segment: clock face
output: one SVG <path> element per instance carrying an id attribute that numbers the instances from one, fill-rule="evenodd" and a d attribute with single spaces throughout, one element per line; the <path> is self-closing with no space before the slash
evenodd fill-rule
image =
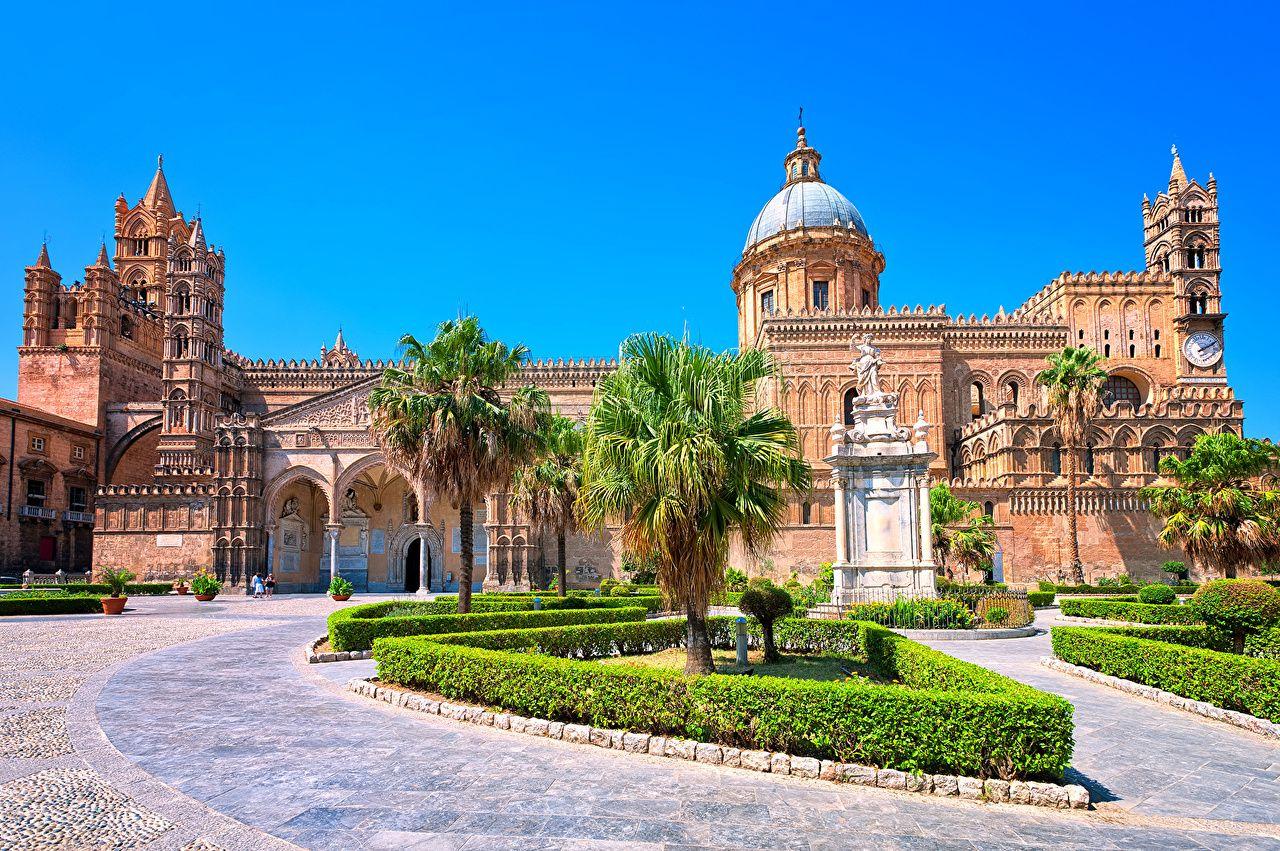
<path id="1" fill-rule="evenodd" d="M 1214 365 L 1222 358 L 1223 350 L 1222 341 L 1214 334 L 1207 332 L 1197 332 L 1192 334 L 1185 340 L 1183 348 L 1184 355 L 1191 364 L 1202 368 Z"/>

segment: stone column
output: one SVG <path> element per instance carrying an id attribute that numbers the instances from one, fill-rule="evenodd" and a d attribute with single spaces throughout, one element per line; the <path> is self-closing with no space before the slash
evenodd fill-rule
<path id="1" fill-rule="evenodd" d="M 267 528 L 268 539 L 267 537 L 266 560 L 266 571 L 269 574 L 274 572 L 274 551 L 276 526 L 272 525 Z"/>
<path id="2" fill-rule="evenodd" d="M 847 512 L 846 496 L 847 492 L 845 487 L 844 476 L 841 469 L 832 469 L 835 494 L 834 498 L 836 539 L 836 561 L 838 565 L 848 564 L 848 535 L 846 522 Z"/>
<path id="3" fill-rule="evenodd" d="M 428 544 L 425 529 L 425 525 L 419 523 L 418 528 L 419 552 L 419 586 L 414 593 L 422 594 L 430 592 L 430 585 L 428 571 Z"/>
<path id="4" fill-rule="evenodd" d="M 927 477 L 921 477 L 919 481 L 920 527 L 920 556 L 922 562 L 931 565 L 933 561 L 932 546 L 932 531 L 929 492 L 930 491 Z"/>
<path id="5" fill-rule="evenodd" d="M 330 576 L 331 580 L 339 576 L 338 557 L 338 545 L 341 526 L 330 524 L 327 528 L 330 544 Z"/>

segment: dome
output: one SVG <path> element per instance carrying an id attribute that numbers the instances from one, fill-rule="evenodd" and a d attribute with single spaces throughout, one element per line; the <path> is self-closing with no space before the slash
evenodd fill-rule
<path id="1" fill-rule="evenodd" d="M 783 231 L 800 228 L 829 227 L 851 227 L 863 236 L 868 237 L 868 232 L 860 213 L 849 200 L 833 187 L 816 180 L 804 180 L 787 184 L 762 209 L 749 230 L 744 252 L 760 242 Z"/>

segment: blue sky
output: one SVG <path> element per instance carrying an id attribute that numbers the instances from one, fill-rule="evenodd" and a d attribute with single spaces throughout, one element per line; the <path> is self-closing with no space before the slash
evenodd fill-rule
<path id="1" fill-rule="evenodd" d="M 1062 270 L 1127 269 L 1142 265 L 1140 199 L 1165 187 L 1174 141 L 1191 176 L 1217 175 L 1220 194 L 1229 376 L 1246 405 L 1246 433 L 1280 438 L 1280 401 L 1266 341 L 1275 324 L 1274 192 L 1279 177 L 1275 13 L 1229 3 L 960 5 L 684 4 L 283 5 L 173 4 L 151 11 L 104 5 L 60 5 L 54 18 L 27 3 L 9 10 L 0 43 L 0 266 L 9 281 L 0 336 L 0 394 L 15 394 L 23 266 L 34 261 L 44 231 L 63 280 L 78 279 L 112 225 L 112 201 L 123 190 L 132 202 L 144 192 L 160 152 L 177 202 L 187 214 L 202 209 L 208 236 L 228 252 L 226 334 L 230 347 L 249 357 L 314 357 L 342 325 L 349 343 L 364 357 L 391 357 L 401 332 L 429 335 L 437 322 L 462 310 L 476 313 L 493 335 L 529 345 L 535 357 L 609 356 L 625 334 L 641 330 L 682 331 L 716 348 L 735 344 L 735 310 L 728 279 L 753 216 L 778 187 L 800 103 L 826 179 L 855 202 L 888 259 L 881 292 L 884 303 L 944 303 L 955 313 L 1011 309 Z"/>

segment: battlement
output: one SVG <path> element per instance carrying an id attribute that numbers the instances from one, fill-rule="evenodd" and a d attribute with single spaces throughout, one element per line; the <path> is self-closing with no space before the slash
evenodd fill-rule
<path id="1" fill-rule="evenodd" d="M 99 486 L 96 493 L 99 500 L 117 498 L 136 499 L 186 497 L 212 497 L 216 491 L 215 485 L 211 482 L 105 485 Z M 193 474 L 206 476 L 212 481 L 213 473 L 212 468 L 192 469 Z"/>

